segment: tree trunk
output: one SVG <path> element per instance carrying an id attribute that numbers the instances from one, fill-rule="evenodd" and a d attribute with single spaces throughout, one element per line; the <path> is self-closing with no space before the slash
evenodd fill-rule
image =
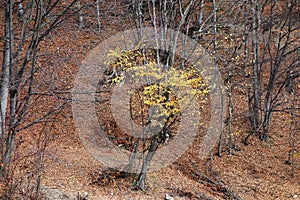
<path id="1" fill-rule="evenodd" d="M 81 4 L 79 0 L 77 3 L 78 11 L 79 9 L 78 16 L 78 27 L 79 31 L 82 30 L 83 26 L 83 17 L 81 9 L 82 9 L 81 6 Z"/>
<path id="2" fill-rule="evenodd" d="M 259 42 L 259 30 L 260 22 L 259 18 L 260 12 L 258 6 L 260 2 L 253 0 L 251 0 L 252 20 L 252 44 L 253 62 L 254 60 L 253 67 L 253 104 L 251 112 L 252 120 L 251 119 L 252 123 L 253 132 L 257 132 L 259 130 L 261 122 L 260 111 L 260 107 L 261 99 L 260 100 L 261 91 L 260 93 L 261 88 L 260 67 L 260 61 L 259 57 L 260 55 L 259 47 L 260 49 Z"/>
<path id="3" fill-rule="evenodd" d="M 6 0 L 5 17 L 5 24 L 4 37 L 5 43 L 4 41 L 3 61 L 2 65 L 1 88 L 0 98 L 1 104 L 1 115 L 0 119 L 1 129 L 1 145 L 2 145 L 1 149 L 2 159 L 3 165 L 1 166 L 0 173 L 3 176 L 5 172 L 5 167 L 8 161 L 8 157 L 5 155 L 6 150 L 5 149 L 6 125 L 5 127 L 6 121 L 6 117 L 8 101 L 8 97 L 10 80 L 10 74 L 13 64 L 13 32 L 12 28 L 13 24 L 13 6 L 14 2 L 11 0 L 7 1 Z"/>
<path id="4" fill-rule="evenodd" d="M 97 14 L 97 18 L 98 32 L 99 34 L 101 31 L 101 27 L 100 14 L 99 1 L 101 0 L 96 0 L 96 4 Z"/>
<path id="5" fill-rule="evenodd" d="M 147 154 L 145 159 L 144 160 L 141 171 L 139 175 L 138 181 L 137 183 L 137 187 L 142 190 L 145 190 L 146 188 L 145 182 L 147 170 L 150 163 L 153 157 L 153 156 L 159 145 L 155 134 L 152 138 L 151 142 L 150 147 Z"/>

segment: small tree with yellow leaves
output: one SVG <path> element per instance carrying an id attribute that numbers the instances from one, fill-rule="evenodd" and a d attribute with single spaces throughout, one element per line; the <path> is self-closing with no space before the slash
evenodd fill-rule
<path id="1" fill-rule="evenodd" d="M 119 50 L 111 51 L 110 57 L 116 58 L 107 63 L 108 67 L 106 71 L 106 83 L 120 86 L 134 80 L 144 79 L 145 84 L 134 92 L 130 100 L 130 115 L 132 120 L 144 127 L 151 124 L 150 132 L 141 131 L 136 138 L 131 138 L 131 141 L 134 141 L 131 149 L 133 153 L 129 161 L 126 171 L 130 171 L 137 158 L 138 153 L 143 154 L 143 163 L 136 185 L 140 189 L 145 190 L 145 179 L 148 166 L 152 159 L 155 152 L 163 145 L 167 145 L 169 140 L 172 140 L 176 132 L 177 127 L 184 110 L 191 105 L 191 99 L 196 99 L 200 105 L 207 101 L 206 96 L 210 91 L 201 75 L 201 72 L 197 71 L 195 67 L 187 63 L 182 68 L 182 60 L 177 59 L 171 67 L 158 66 L 156 59 L 158 57 L 155 51 L 150 49 L 145 51 L 139 50 L 133 50 L 125 51 Z M 192 112 L 200 112 L 198 109 Z M 179 96 L 177 91 L 181 91 Z M 198 123 L 193 125 L 198 127 Z"/>

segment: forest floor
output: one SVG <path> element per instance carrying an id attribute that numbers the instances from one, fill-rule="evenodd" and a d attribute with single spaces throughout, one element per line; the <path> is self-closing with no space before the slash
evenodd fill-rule
<path id="1" fill-rule="evenodd" d="M 101 182 L 97 180 L 97 176 L 104 169 L 100 162 L 89 154 L 87 150 L 82 144 L 75 130 L 70 117 L 70 124 L 62 127 L 56 127 L 60 130 L 69 130 L 64 134 L 58 131 L 55 139 L 49 145 L 46 151 L 46 160 L 45 173 L 43 179 L 43 185 L 70 193 L 75 194 L 79 191 L 85 191 L 89 193 L 90 199 L 163 199 L 165 194 L 169 194 L 176 199 L 197 199 L 202 196 L 213 199 L 230 199 L 231 194 L 238 194 L 242 199 L 249 200 L 257 199 L 261 200 L 278 199 L 300 199 L 300 168 L 296 161 L 295 177 L 291 178 L 291 166 L 286 164 L 289 149 L 288 138 L 288 123 L 279 116 L 274 116 L 274 122 L 278 128 L 270 133 L 271 137 L 270 142 L 266 143 L 261 142 L 257 137 L 251 137 L 249 145 L 245 146 L 241 140 L 247 136 L 246 130 L 238 129 L 240 134 L 236 139 L 236 146 L 238 150 L 229 155 L 227 151 L 223 152 L 223 157 L 213 156 L 213 174 L 208 170 L 209 160 L 199 160 L 198 155 L 199 144 L 197 146 L 197 141 L 173 164 L 156 172 L 152 172 L 147 175 L 147 190 L 142 192 L 133 190 L 133 178 L 124 179 L 109 177 Z M 230 189 L 233 193 L 229 194 L 218 189 L 216 185 L 210 184 L 205 178 L 206 176 L 211 177 L 218 177 L 224 185 Z M 236 125 L 242 125 L 243 128 L 242 122 L 237 121 Z M 198 167 L 194 166 L 195 162 Z"/>
<path id="2" fill-rule="evenodd" d="M 134 177 L 124 179 L 107 177 L 107 181 L 97 182 L 97 176 L 103 169 L 101 163 L 91 155 L 83 145 L 75 129 L 71 113 L 71 106 L 67 107 L 60 122 L 56 124 L 54 132 L 55 139 L 51 141 L 46 151 L 46 160 L 45 173 L 43 177 L 43 185 L 70 193 L 75 194 L 79 191 L 87 191 L 91 199 L 163 199 L 166 193 L 177 199 L 206 199 L 231 199 L 233 195 L 239 195 L 241 199 L 250 200 L 257 199 L 261 200 L 280 199 L 300 199 L 300 168 L 298 157 L 296 161 L 295 176 L 291 177 L 291 166 L 286 164 L 290 147 L 289 142 L 289 114 L 274 114 L 270 134 L 270 141 L 266 143 L 259 140 L 257 136 L 250 136 L 249 145 L 244 145 L 243 140 L 249 133 L 249 126 L 245 109 L 247 102 L 244 96 L 237 93 L 233 96 L 238 104 L 234 106 L 236 111 L 233 122 L 233 131 L 235 135 L 235 149 L 230 156 L 225 146 L 221 158 L 214 154 L 212 171 L 208 170 L 209 166 L 209 159 L 201 160 L 198 157 L 199 144 L 196 140 L 192 146 L 173 164 L 156 172 L 152 172 L 147 175 L 147 191 L 141 191 L 133 190 Z M 119 31 L 113 28 L 116 24 L 104 26 L 104 31 L 100 34 L 91 34 L 87 32 L 81 32 L 71 35 L 67 31 L 57 37 L 52 45 L 65 44 L 61 48 L 69 51 L 78 62 L 66 66 L 72 71 L 64 70 L 68 74 L 61 73 L 62 77 L 71 76 L 76 72 L 87 51 L 93 48 L 106 38 Z M 221 183 L 222 187 L 209 182 L 210 177 L 216 182 Z"/>

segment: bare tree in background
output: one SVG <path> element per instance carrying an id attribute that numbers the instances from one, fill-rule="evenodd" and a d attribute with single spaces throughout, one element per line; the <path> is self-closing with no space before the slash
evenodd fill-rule
<path id="1" fill-rule="evenodd" d="M 299 52 L 299 36 L 298 32 L 300 27 L 296 19 L 300 17 L 296 15 L 296 11 L 299 10 L 299 4 L 295 1 L 283 3 L 285 7 L 283 11 L 279 11 L 278 6 L 276 1 L 268 2 L 264 3 L 255 1 L 251 1 L 252 11 L 252 25 L 249 31 L 251 33 L 249 39 L 252 43 L 251 55 L 247 57 L 252 60 L 248 61 L 252 67 L 252 73 L 250 76 L 252 82 L 251 85 L 249 97 L 249 111 L 251 118 L 253 133 L 259 133 L 260 139 L 263 141 L 268 141 L 268 134 L 271 122 L 272 115 L 275 110 L 285 110 L 282 107 L 284 103 L 283 92 L 284 86 L 288 84 L 292 80 L 299 76 L 299 58 L 297 52 Z M 262 77 L 262 73 L 266 73 L 270 75 L 265 78 Z M 266 16 L 268 17 L 262 17 L 262 13 Z M 290 76 L 290 72 L 295 75 Z M 255 16 L 257 18 L 253 21 Z M 269 12 L 266 14 L 263 12 Z"/>
<path id="2" fill-rule="evenodd" d="M 42 42 L 47 39 L 47 36 L 66 19 L 75 13 L 77 9 L 72 10 L 77 0 L 70 1 L 69 3 L 62 2 L 58 0 L 52 1 L 41 1 L 27 0 L 21 1 L 5 0 L 3 4 L 5 5 L 4 17 L 5 21 L 4 35 L 1 39 L 4 45 L 2 52 L 3 58 L 1 76 L 1 89 L 0 97 L 1 107 L 0 122 L 1 128 L 0 132 L 1 148 L 1 162 L 0 175 L 4 180 L 8 178 L 8 170 L 17 144 L 15 143 L 16 135 L 21 134 L 23 130 L 37 124 L 45 122 L 52 115 L 58 112 L 64 104 L 60 104 L 55 107 L 44 108 L 46 111 L 36 116 L 32 115 L 32 109 L 35 105 L 34 102 L 38 100 L 41 89 L 36 78 L 42 71 L 42 67 L 39 61 L 43 57 L 39 53 Z M 12 198 L 10 195 L 5 198 Z"/>

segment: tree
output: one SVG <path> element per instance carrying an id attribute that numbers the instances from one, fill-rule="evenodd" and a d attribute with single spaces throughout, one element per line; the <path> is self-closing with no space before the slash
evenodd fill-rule
<path id="1" fill-rule="evenodd" d="M 37 102 L 45 89 L 40 87 L 39 81 L 46 81 L 37 79 L 41 74 L 42 64 L 38 61 L 43 60 L 43 56 L 39 52 L 43 42 L 51 32 L 61 24 L 65 20 L 78 10 L 72 10 L 77 0 L 67 2 L 63 2 L 58 0 L 54 1 L 22 1 L 4 0 L 5 9 L 4 14 L 5 24 L 3 37 L 1 39 L 4 45 L 3 51 L 3 58 L 1 76 L 1 91 L 0 95 L 1 109 L 0 122 L 1 128 L 0 132 L 1 148 L 1 161 L 0 176 L 5 179 L 9 178 L 8 171 L 16 145 L 15 142 L 16 135 L 22 133 L 22 131 L 36 124 L 47 122 L 51 116 L 59 111 L 66 103 L 59 103 L 59 105 L 47 108 L 42 112 L 36 115 L 32 115 L 32 109 L 36 100 Z M 46 92 L 49 97 L 52 94 Z M 10 195 L 5 198 L 12 198 Z"/>
<path id="2" fill-rule="evenodd" d="M 146 87 L 143 88 L 145 93 L 139 94 L 140 98 L 132 102 L 138 101 L 142 105 L 139 111 L 132 112 L 133 119 L 136 113 L 148 114 L 148 117 L 144 116 L 141 120 L 143 125 L 147 125 L 147 123 L 156 121 L 154 124 L 160 124 L 157 133 L 153 128 L 152 137 L 145 139 L 145 130 L 139 130 L 139 134 L 136 138 L 132 154 L 129 161 L 126 171 L 130 171 L 133 165 L 136 161 L 138 152 L 142 152 L 143 161 L 137 182 L 137 188 L 145 190 L 145 179 L 148 166 L 157 150 L 170 139 L 172 139 L 171 134 L 179 119 L 183 116 L 182 112 L 189 106 L 193 107 L 193 104 L 185 107 L 177 106 L 186 100 L 186 96 L 178 96 L 172 93 L 174 88 L 170 88 L 166 83 L 168 83 L 179 91 L 189 91 L 183 88 L 194 85 L 193 81 L 201 81 L 202 75 L 192 68 L 194 63 L 187 64 L 186 58 L 195 53 L 191 46 L 187 47 L 183 44 L 187 43 L 188 38 L 179 33 L 184 32 L 188 35 L 193 25 L 192 19 L 196 14 L 195 10 L 199 6 L 198 2 L 192 1 L 146 1 L 134 0 L 131 5 L 133 23 L 138 32 L 137 36 L 141 40 L 147 36 L 147 26 L 150 23 L 154 31 L 153 42 L 154 47 L 151 49 L 142 46 L 138 48 L 139 56 L 143 59 L 132 58 L 134 53 L 127 52 L 126 50 L 117 57 L 114 69 L 108 70 L 110 77 L 122 76 L 122 70 L 128 72 L 134 73 L 133 77 L 146 77 Z M 205 89 L 197 87 L 187 95 L 194 96 L 207 94 Z M 148 67 L 131 70 L 121 66 L 131 66 L 137 64 L 128 64 L 133 61 L 139 60 L 138 65 L 144 65 Z M 112 82 L 123 81 L 118 79 L 112 79 Z M 154 69 L 153 65 L 160 66 Z M 157 80 L 154 84 L 150 81 Z M 178 47 L 182 49 L 178 53 Z M 200 60 L 204 58 L 196 58 Z M 178 77 L 177 81 L 174 77 Z M 176 96 L 176 100 L 172 100 Z M 166 113 L 162 112 L 166 109 Z M 176 70 L 181 72 L 176 73 Z M 134 105 L 129 106 L 134 107 Z"/>
<path id="3" fill-rule="evenodd" d="M 297 41 L 299 37 L 296 32 L 299 31 L 299 24 L 294 20 L 296 16 L 295 10 L 299 9 L 299 6 L 295 0 L 285 4 L 285 9 L 280 12 L 276 1 L 262 4 L 258 2 L 253 1 L 251 5 L 254 6 L 252 10 L 256 10 L 256 13 L 252 13 L 253 15 L 252 20 L 256 15 L 256 19 L 251 28 L 252 54 L 249 58 L 253 57 L 253 68 L 251 78 L 253 82 L 250 90 L 252 94 L 249 94 L 249 105 L 251 116 L 253 117 L 251 121 L 252 123 L 253 133 L 259 133 L 261 141 L 268 141 L 268 134 L 271 122 L 272 114 L 275 110 L 284 110 L 284 108 L 279 108 L 283 105 L 284 87 L 292 78 L 294 80 L 299 70 L 297 55 L 299 51 L 299 43 Z M 262 73 L 269 74 L 265 80 L 262 76 Z M 290 71 L 292 71 L 294 75 L 290 78 Z M 287 77 L 284 79 L 281 77 Z M 266 84 L 261 83 L 266 82 Z"/>
<path id="4" fill-rule="evenodd" d="M 200 111 L 197 105 L 206 102 L 206 98 L 203 98 L 210 92 L 207 84 L 200 73 L 190 65 L 184 65 L 184 69 L 182 69 L 181 61 L 178 61 L 166 71 L 162 71 L 157 65 L 155 50 L 148 50 L 145 52 L 140 49 L 135 51 L 128 51 L 114 52 L 113 55 L 116 56 L 109 65 L 112 67 L 110 76 L 107 78 L 111 83 L 125 85 L 132 80 L 139 82 L 143 82 L 143 78 L 147 76 L 146 80 L 150 79 L 150 82 L 146 81 L 144 86 L 137 88 L 138 92 L 130 93 L 130 118 L 141 125 L 145 128 L 132 127 L 132 139 L 134 142 L 132 147 L 133 151 L 125 171 L 132 171 L 135 164 L 138 154 L 145 154 L 137 182 L 137 188 L 145 190 L 145 179 L 148 167 L 154 155 L 160 146 L 168 145 L 169 140 L 173 139 L 180 120 L 187 122 L 182 119 L 189 115 L 198 116 Z M 120 109 L 128 99 L 123 97 L 122 100 L 113 100 L 114 109 L 119 113 L 124 109 Z M 196 126 L 191 130 L 197 129 L 199 121 L 189 118 L 190 122 L 188 126 Z M 122 120 L 123 114 L 119 117 L 115 115 L 115 120 L 128 124 Z M 187 131 L 191 127 L 185 127 Z M 123 92 L 125 87 L 121 87 Z M 138 132 L 137 136 L 133 132 Z M 147 62 L 144 66 L 141 64 Z"/>

